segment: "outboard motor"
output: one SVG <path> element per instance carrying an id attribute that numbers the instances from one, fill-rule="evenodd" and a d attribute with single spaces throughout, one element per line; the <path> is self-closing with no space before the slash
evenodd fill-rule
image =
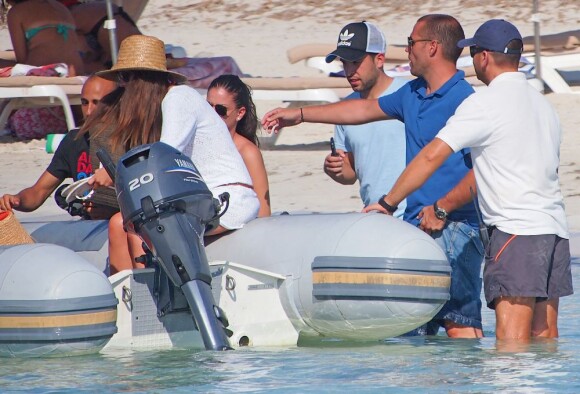
<path id="1" fill-rule="evenodd" d="M 139 146 L 131 150 L 121 157 L 116 167 L 115 180 L 117 197 L 122 214 L 124 227 L 130 232 L 134 232 L 141 237 L 176 287 L 181 288 L 187 300 L 207 350 L 231 350 L 225 329 L 227 321 L 222 311 L 215 303 L 211 290 L 211 274 L 202 240 L 207 227 L 211 228 L 219 223 L 220 202 L 214 198 L 190 158 L 165 143 L 158 142 L 153 144 Z"/>

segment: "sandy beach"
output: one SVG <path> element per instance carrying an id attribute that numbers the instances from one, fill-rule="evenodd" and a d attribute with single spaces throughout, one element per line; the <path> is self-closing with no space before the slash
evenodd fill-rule
<path id="1" fill-rule="evenodd" d="M 301 63 L 289 64 L 285 51 L 294 46 L 307 43 L 334 43 L 340 27 L 352 21 L 365 20 L 375 23 L 383 29 L 390 44 L 403 44 L 417 18 L 424 14 L 436 12 L 454 15 L 463 25 L 467 36 L 471 36 L 481 23 L 490 18 L 505 18 L 515 23 L 524 35 L 534 34 L 531 20 L 531 2 L 493 1 L 481 6 L 479 1 L 393 1 L 386 5 L 378 7 L 376 2 L 364 1 L 357 2 L 308 0 L 297 3 L 258 0 L 220 1 L 151 0 L 137 24 L 143 33 L 156 36 L 168 43 L 185 47 L 188 56 L 232 56 L 244 72 L 254 76 L 319 76 L 318 70 L 306 67 Z M 357 211 L 362 208 L 358 193 L 358 186 L 343 186 L 335 183 L 322 172 L 322 164 L 328 149 L 328 140 L 334 131 L 331 125 L 301 125 L 282 132 L 274 146 L 268 146 L 263 151 L 270 182 L 273 212 L 288 211 L 316 211 L 320 212 Z M 577 157 L 577 151 L 580 147 L 580 95 L 548 94 L 548 98 L 560 114 L 563 131 L 560 175 L 571 232 L 580 232 L 580 161 Z M 0 137 L 0 194 L 17 192 L 24 187 L 32 185 L 46 167 L 52 157 L 44 151 L 45 140 L 18 142 L 9 137 Z M 541 1 L 542 33 L 547 34 L 577 29 L 580 19 L 580 5 L 577 0 Z M 17 213 L 19 217 L 52 215 L 62 212 L 50 198 L 39 210 L 33 213 Z M 282 103 L 269 101 L 256 102 L 259 116 Z M 5 26 L 0 32 L 0 42 L 5 50 L 11 45 Z"/>

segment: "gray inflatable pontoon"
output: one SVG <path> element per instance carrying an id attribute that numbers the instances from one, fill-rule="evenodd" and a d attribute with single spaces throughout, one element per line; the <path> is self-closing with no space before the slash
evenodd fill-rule
<path id="1" fill-rule="evenodd" d="M 8 247 L 0 247 L 0 356 L 50 356 L 64 353 L 71 355 L 93 353 L 104 347 L 117 330 L 117 301 L 110 283 L 101 271 L 69 249 L 52 244 L 33 244 Z"/>
<path id="2" fill-rule="evenodd" d="M 374 341 L 403 334 L 429 321 L 449 298 L 450 268 L 444 253 L 428 235 L 400 220 L 381 214 L 348 213 L 344 214 L 319 214 L 279 215 L 254 220 L 243 228 L 213 242 L 205 247 L 210 267 L 214 299 L 229 320 L 229 341 L 234 346 L 281 346 L 296 345 L 300 338 L 341 339 L 351 341 Z M 159 270 L 149 268 L 143 270 L 123 271 L 109 278 L 119 303 L 117 317 L 118 331 L 106 345 L 121 347 L 204 347 L 184 297 Z M 23 223 L 36 240 L 75 248 L 77 253 L 56 258 L 53 251 L 47 251 L 43 260 L 54 260 L 63 277 L 69 275 L 70 265 L 85 265 L 87 260 L 94 266 L 106 271 L 107 251 L 107 223 L 96 221 L 65 221 L 44 223 Z M 38 245 L 19 245 L 19 256 Z M 20 258 L 22 269 L 29 270 L 29 262 L 25 256 Z M 22 280 L 22 296 L 28 294 L 29 282 Z M 0 256 L 0 269 L 8 264 L 5 253 Z M 76 298 L 91 297 L 80 291 Z M 79 287 L 85 292 L 92 287 L 88 285 Z M 41 283 L 44 275 L 37 278 Z"/>

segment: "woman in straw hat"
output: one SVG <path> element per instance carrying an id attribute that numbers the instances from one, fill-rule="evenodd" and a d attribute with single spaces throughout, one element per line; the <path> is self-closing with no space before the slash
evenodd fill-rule
<path id="1" fill-rule="evenodd" d="M 117 62 L 110 70 L 97 73 L 101 77 L 118 81 L 121 87 L 106 99 L 113 101 L 111 106 L 101 106 L 93 118 L 82 127 L 81 132 L 89 132 L 91 142 L 90 146 L 94 169 L 99 167 L 95 152 L 103 146 L 116 162 L 127 150 L 139 145 L 159 141 L 167 143 L 191 157 L 214 196 L 227 191 L 230 195 L 230 204 L 227 212 L 220 219 L 220 226 L 211 233 L 216 234 L 240 228 L 248 221 L 257 217 L 259 201 L 253 189 L 251 178 L 245 165 L 233 142 L 225 123 L 203 97 L 194 89 L 183 84 L 186 80 L 185 76 L 167 70 L 163 42 L 157 38 L 143 35 L 135 35 L 127 38 L 121 43 Z M 109 226 L 109 256 L 113 272 L 134 267 L 134 258 L 142 255 L 141 240 L 136 236 L 123 232 L 121 214 L 112 217 Z M 103 186 L 111 186 L 112 182 L 104 169 L 98 169 L 89 183 L 101 188 L 95 191 L 94 199 L 103 197 Z"/>

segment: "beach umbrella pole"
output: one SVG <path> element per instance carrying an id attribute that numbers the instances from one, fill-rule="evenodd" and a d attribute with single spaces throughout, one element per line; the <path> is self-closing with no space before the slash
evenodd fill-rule
<path id="1" fill-rule="evenodd" d="M 114 16 L 112 4 L 112 0 L 106 0 L 107 15 L 107 19 L 104 24 L 104 28 L 109 31 L 109 36 L 111 52 L 111 56 L 112 64 L 116 64 L 117 60 L 117 49 L 116 26 L 116 21 L 114 18 Z"/>
<path id="2" fill-rule="evenodd" d="M 538 0 L 533 0 L 532 19 L 534 27 L 534 35 L 535 63 L 535 74 L 537 79 L 541 81 L 543 86 L 542 72 L 541 65 L 541 50 L 540 29 L 540 25 L 541 17 L 538 11 Z"/>

